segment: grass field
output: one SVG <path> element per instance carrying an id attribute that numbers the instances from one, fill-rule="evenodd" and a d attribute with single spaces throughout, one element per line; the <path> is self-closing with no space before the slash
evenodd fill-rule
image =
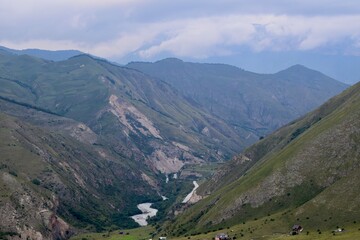
<path id="1" fill-rule="evenodd" d="M 90 233 L 80 234 L 71 238 L 71 240 L 142 240 L 149 239 L 151 238 L 151 234 L 153 233 L 155 229 L 151 226 L 147 226 L 145 227 L 138 228 L 127 230 L 118 230 L 110 232 L 98 233 Z"/>
<path id="2" fill-rule="evenodd" d="M 275 222 L 267 225 L 269 226 L 264 226 L 262 219 L 257 221 L 253 221 L 245 224 L 240 224 L 227 229 L 209 232 L 205 234 L 177 237 L 168 237 L 167 240 L 186 240 L 190 239 L 195 240 L 212 240 L 217 233 L 227 233 L 233 239 L 272 240 L 311 240 L 315 239 L 324 240 L 355 240 L 360 239 L 360 225 L 358 224 L 345 228 L 346 231 L 334 233 L 330 230 L 323 231 L 320 233 L 315 229 L 309 230 L 305 229 L 301 234 L 294 236 L 289 235 L 288 233 L 277 231 Z M 94 233 L 80 234 L 70 239 L 72 240 L 133 240 L 158 239 L 159 236 L 151 236 L 154 229 L 152 226 L 138 228 L 127 230 L 119 230 L 111 232 L 99 233 Z M 123 235 L 119 233 L 123 231 Z"/>

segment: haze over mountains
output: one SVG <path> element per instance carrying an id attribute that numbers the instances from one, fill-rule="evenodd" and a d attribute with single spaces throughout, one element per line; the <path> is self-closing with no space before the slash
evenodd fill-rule
<path id="1" fill-rule="evenodd" d="M 249 143 L 253 143 L 260 137 L 269 133 L 318 106 L 330 97 L 344 90 L 347 86 L 318 72 L 299 65 L 294 66 L 274 74 L 258 74 L 246 71 L 233 66 L 221 64 L 204 64 L 184 62 L 178 59 L 167 59 L 152 63 L 143 63 L 139 62 L 129 63 L 127 67 L 134 68 L 169 83 L 190 100 L 198 103 L 208 111 L 228 122 L 240 135 L 246 135 Z"/>
<path id="2" fill-rule="evenodd" d="M 1 46 L 0 45 L 0 50 L 4 53 L 6 53 L 18 55 L 25 55 L 25 54 L 29 55 L 48 60 L 57 61 L 67 60 L 69 58 L 77 55 L 84 54 L 80 51 L 76 50 L 62 50 L 54 51 L 38 49 L 29 49 L 17 50 L 8 48 Z"/>
<path id="3" fill-rule="evenodd" d="M 15 217 L 0 223 L 0 231 L 32 238 L 39 236 L 51 239 L 65 239 L 78 229 L 101 230 L 112 226 L 121 227 L 136 226 L 129 216 L 137 213 L 136 206 L 140 202 L 161 200 L 161 196 L 166 191 L 165 176 L 171 173 L 181 173 L 183 166 L 214 162 L 224 162 L 239 154 L 242 150 L 279 127 L 299 117 L 344 90 L 347 86 L 316 71 L 297 65 L 275 74 L 257 74 L 228 65 L 187 63 L 177 59 L 167 59 L 154 63 L 132 63 L 123 67 L 86 55 L 78 55 L 62 61 L 51 61 L 28 55 L 14 54 L 3 48 L 0 52 L 0 122 L 1 126 L 0 177 L 1 189 L 0 218 L 11 215 Z M 225 184 L 216 180 L 205 192 L 215 192 Z M 255 159 L 244 168 L 241 164 L 233 169 L 242 173 L 256 163 Z M 168 193 L 178 193 L 183 185 L 178 184 Z M 282 146 L 277 140 L 259 142 Z M 269 150 L 257 151 L 253 152 L 260 155 L 257 160 Z M 232 178 L 226 182 L 231 184 Z"/>
<path id="4" fill-rule="evenodd" d="M 347 54 L 342 55 L 334 53 L 330 49 L 327 53 L 323 53 L 320 51 L 281 51 L 277 52 L 269 51 L 253 52 L 248 50 L 244 50 L 239 54 L 235 56 L 223 57 L 213 57 L 207 60 L 209 62 L 223 62 L 238 66 L 247 70 L 260 73 L 273 73 L 297 64 L 304 65 L 312 69 L 316 69 L 324 74 L 347 84 L 356 84 L 360 79 L 360 57 L 355 55 Z"/>
<path id="5" fill-rule="evenodd" d="M 240 55 L 224 57 L 211 57 L 206 60 L 198 59 L 184 58 L 188 61 L 200 62 L 218 62 L 225 63 L 245 69 L 252 72 L 271 74 L 277 72 L 295 65 L 301 64 L 311 69 L 315 69 L 330 77 L 347 84 L 354 84 L 360 80 L 360 57 L 351 55 L 323 54 L 315 51 L 289 52 L 274 52 L 270 51 L 258 52 L 254 52 L 247 50 L 243 50 Z M 42 58 L 47 60 L 58 61 L 65 60 L 69 58 L 84 53 L 77 50 L 64 50 L 52 51 L 41 49 L 27 49 L 19 50 L 7 48 L 3 46 L 0 46 L 0 51 L 6 52 L 19 55 L 26 54 Z M 134 61 L 133 57 L 127 57 L 119 59 L 112 59 L 112 62 L 117 62 L 125 65 L 129 62 Z"/>

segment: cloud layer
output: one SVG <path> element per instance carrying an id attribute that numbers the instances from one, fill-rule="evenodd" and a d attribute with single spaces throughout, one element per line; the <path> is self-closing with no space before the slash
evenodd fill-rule
<path id="1" fill-rule="evenodd" d="M 114 59 L 119 59 L 131 55 L 143 59 L 152 59 L 164 55 L 197 58 L 206 58 L 214 56 L 232 55 L 244 48 L 254 51 L 302 51 L 311 50 L 332 52 L 337 54 L 360 55 L 360 4 L 353 1 L 318 0 L 320 1 L 297 0 L 287 1 L 271 0 L 261 4 L 243 0 L 205 1 L 125 0 L 82 0 L 72 1 L 68 0 L 56 1 L 35 0 L 23 1 L 16 0 L 10 1 L 0 0 L 0 45 L 21 49 L 25 48 L 60 49 L 77 49 L 103 57 Z"/>

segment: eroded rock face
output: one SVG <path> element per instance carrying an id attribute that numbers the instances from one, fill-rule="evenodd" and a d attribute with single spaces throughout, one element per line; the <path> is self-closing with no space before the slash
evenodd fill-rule
<path id="1" fill-rule="evenodd" d="M 160 132 L 149 119 L 134 106 L 124 101 L 120 101 L 117 96 L 111 95 L 109 99 L 109 103 L 111 107 L 111 112 L 116 116 L 117 116 L 120 122 L 127 127 L 127 129 L 131 131 L 135 134 L 141 133 L 146 136 L 152 136 L 159 139 L 162 139 Z"/>
<path id="2" fill-rule="evenodd" d="M 89 127 L 82 123 L 78 123 L 77 125 L 73 126 L 71 126 L 71 125 L 67 127 L 70 132 L 70 135 L 76 139 L 82 142 L 88 143 L 92 144 L 96 142 L 97 138 L 97 136 Z"/>
<path id="3" fill-rule="evenodd" d="M 201 163 L 205 161 L 194 156 L 191 148 L 179 143 L 174 142 L 166 144 L 160 144 L 153 141 L 152 145 L 155 150 L 148 158 L 150 163 L 154 169 L 162 173 L 167 174 L 179 172 L 185 164 Z"/>
<path id="4" fill-rule="evenodd" d="M 151 153 L 143 156 L 150 168 L 161 173 L 168 174 L 178 172 L 186 163 L 195 163 L 204 161 L 194 156 L 190 147 L 174 141 L 170 142 L 166 142 L 161 134 L 159 129 L 156 128 L 155 124 L 133 105 L 120 99 L 114 95 L 109 96 L 109 111 L 116 117 L 123 127 L 123 134 L 130 140 L 132 134 L 147 140 L 143 142 L 152 149 Z M 208 135 L 210 130 L 206 127 L 205 131 Z M 142 146 L 137 146 L 141 152 Z"/>
<path id="5" fill-rule="evenodd" d="M 18 234 L 19 232 L 19 236 L 11 237 L 14 239 L 20 239 L 25 240 L 29 239 L 40 240 L 50 239 L 38 231 L 34 230 L 32 227 L 22 226 L 22 228 L 18 227 L 17 230 Z"/>
<path id="6" fill-rule="evenodd" d="M 49 222 L 52 234 L 52 239 L 66 239 L 70 238 L 73 233 L 70 228 L 69 224 L 68 224 L 62 219 L 54 214 L 52 214 Z"/>
<path id="7" fill-rule="evenodd" d="M 169 174 L 170 173 L 177 172 L 184 166 L 184 162 L 180 161 L 177 157 L 170 158 L 172 157 L 167 156 L 164 152 L 160 150 L 156 150 L 153 154 L 153 163 L 156 169 L 163 173 Z"/>
<path id="8" fill-rule="evenodd" d="M 32 188 L 17 180 L 16 176 L 6 173 L 1 173 L 1 181 L 5 189 L 2 201 L 0 203 L 0 231 L 12 233 L 7 237 L 10 239 L 32 239 L 36 240 L 55 239 L 68 239 L 73 233 L 71 226 L 55 214 L 58 202 L 54 195 L 49 199 L 39 196 Z M 4 198 L 6 193 L 8 198 Z"/>
<path id="9" fill-rule="evenodd" d="M 73 233 L 72 227 L 67 223 L 71 221 L 75 225 L 84 220 L 77 217 L 81 209 L 86 209 L 84 215 L 91 211 L 93 219 L 98 219 L 98 215 L 106 214 L 110 215 L 115 212 L 119 212 L 129 205 L 130 200 L 126 202 L 122 199 L 123 189 L 127 187 L 136 197 L 156 190 L 157 182 L 152 176 L 139 177 L 143 171 L 131 167 L 125 162 L 119 162 L 118 155 L 104 145 L 91 144 L 91 138 L 83 139 L 77 138 L 71 135 L 55 133 L 29 125 L 20 120 L 0 114 L 0 147 L 1 151 L 0 166 L 0 231 L 9 233 L 6 237 L 16 238 L 47 239 L 68 239 Z M 70 125 L 78 130 L 75 134 L 83 134 L 94 135 L 92 131 L 81 123 Z M 100 210 L 92 209 L 96 201 L 104 207 Z M 104 186 L 110 187 L 112 191 L 105 191 Z M 66 134 L 72 129 L 65 129 Z M 61 118 L 58 124 L 62 124 Z M 114 193 L 118 194 L 115 198 Z"/>

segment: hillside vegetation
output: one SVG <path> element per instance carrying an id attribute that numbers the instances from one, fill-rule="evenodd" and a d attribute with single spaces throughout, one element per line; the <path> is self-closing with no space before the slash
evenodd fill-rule
<path id="1" fill-rule="evenodd" d="M 333 98 L 316 110 L 282 128 L 248 149 L 243 154 L 230 162 L 206 184 L 203 185 L 199 191 L 205 198 L 191 207 L 177 218 L 176 222 L 164 229 L 176 235 L 196 233 L 219 229 L 259 219 L 268 222 L 276 221 L 270 232 L 287 232 L 293 224 L 300 224 L 307 230 L 312 232 L 318 229 L 328 231 L 341 226 L 346 228 L 360 222 L 359 216 L 360 192 L 356 186 L 360 184 L 360 178 L 358 173 L 360 165 L 360 117 L 360 83 Z M 263 228 L 263 223 L 258 225 L 256 229 Z"/>
<path id="2" fill-rule="evenodd" d="M 86 55 L 77 56 L 65 61 L 53 62 L 29 56 L 0 53 L 0 108 L 2 129 L 0 133 L 2 148 L 0 152 L 1 186 L 0 218 L 5 220 L 0 223 L 1 236 L 19 236 L 33 238 L 40 236 L 47 238 L 60 239 L 66 238 L 80 230 L 101 230 L 122 227 L 133 227 L 138 225 L 128 216 L 138 213 L 137 204 L 148 201 L 161 201 L 161 194 L 170 193 L 169 198 L 174 201 L 174 195 L 181 191 L 182 183 L 164 187 L 165 175 L 178 172 L 185 164 L 194 164 L 228 159 L 243 146 L 241 138 L 233 132 L 225 122 L 190 104 L 167 84 L 153 79 L 140 72 L 120 67 Z"/>
<path id="3" fill-rule="evenodd" d="M 54 62 L 19 53 L 12 53 L 5 49 L 0 49 L 0 217 L 0 238 L 23 239 L 64 239 L 83 231 L 107 231 L 138 226 L 129 216 L 139 213 L 137 203 L 152 202 L 159 211 L 158 215 L 150 221 L 169 220 L 175 212 L 183 211 L 183 205 L 170 208 L 191 190 L 191 180 L 208 177 L 215 169 L 257 139 L 264 126 L 257 121 L 255 129 L 246 125 L 239 127 L 219 112 L 202 105 L 198 100 L 182 94 L 168 83 L 134 69 L 123 67 L 86 55 L 78 55 L 63 61 Z M 212 182 L 205 183 L 198 193 L 208 197 L 187 214 L 179 218 L 175 225 L 162 227 L 157 222 L 156 233 L 166 231 L 179 235 L 192 231 L 197 231 L 235 223 L 240 219 L 236 213 L 246 211 L 240 218 L 245 220 L 262 215 L 263 210 L 254 210 L 270 202 L 268 214 L 275 214 L 294 206 L 290 200 L 281 205 L 272 204 L 285 195 L 295 200 L 303 189 L 312 189 L 304 200 L 313 197 L 344 180 L 351 173 L 346 162 L 342 172 L 329 179 L 321 177 L 310 171 L 303 174 L 309 174 L 310 183 L 300 174 L 296 177 L 288 174 L 297 172 L 292 168 L 288 171 L 284 158 L 291 157 L 295 167 L 303 163 L 289 152 L 285 157 L 274 158 L 292 144 L 296 150 L 302 146 L 295 145 L 309 131 L 331 116 L 337 108 L 327 107 L 322 113 L 293 123 L 246 150 L 245 155 L 237 158 L 215 175 Z M 302 82 L 296 77 L 308 71 L 301 67 L 295 69 L 295 75 L 284 74 L 282 81 L 268 79 L 261 82 L 256 80 L 256 74 L 246 73 L 245 81 L 235 82 L 233 78 L 241 70 L 227 67 L 230 84 L 236 83 L 236 90 L 247 92 L 251 84 L 257 84 L 259 93 L 277 100 L 279 96 L 268 91 L 259 91 L 261 84 L 288 86 L 285 82 Z M 303 83 L 304 88 L 311 86 L 317 90 L 309 93 L 307 101 L 313 101 L 318 92 L 332 94 L 332 88 L 342 89 L 342 85 L 321 75 L 314 80 L 312 72 Z M 281 112 L 281 116 L 287 116 L 293 109 L 289 107 L 277 112 L 261 111 L 261 118 L 276 125 L 284 122 L 273 123 L 273 117 Z M 218 110 L 224 104 L 237 108 L 238 98 L 219 103 Z M 331 106 L 347 104 L 345 97 L 333 100 Z M 254 111 L 253 105 L 258 103 L 245 101 L 247 113 Z M 253 182 L 258 184 L 257 194 L 252 195 Z M 217 79 L 218 65 L 210 73 Z M 311 162 L 316 168 L 322 164 L 320 160 Z M 276 185 L 261 185 L 269 179 Z M 221 206 L 221 219 L 217 218 L 219 211 L 215 206 Z M 219 88 L 219 100 L 226 89 Z M 330 164 L 327 171 L 334 172 L 333 166 L 341 167 Z M 234 119 L 244 116 L 236 112 Z M 322 88 L 323 81 L 331 87 Z M 303 199 L 295 201 L 295 205 L 302 203 Z M 162 195 L 169 198 L 162 202 Z M 269 103 L 277 109 L 278 104 Z M 269 101 L 266 96 L 260 101 Z M 250 123 L 256 120 L 245 118 Z M 278 182 L 282 183 L 281 188 L 277 187 Z M 281 171 L 274 174 L 273 169 Z"/>
<path id="4" fill-rule="evenodd" d="M 13 232 L 17 235 L 33 238 L 38 235 L 48 238 L 66 238 L 70 236 L 79 228 L 86 228 L 94 230 L 101 230 L 112 225 L 126 227 L 137 226 L 128 219 L 129 214 L 137 213 L 135 203 L 157 198 L 156 189 L 139 176 L 151 172 L 144 167 L 140 170 L 107 146 L 96 146 L 86 140 L 92 135 L 86 128 L 69 120 L 54 116 L 42 115 L 42 122 L 49 126 L 49 128 L 41 128 L 2 113 L 0 113 L 0 201 L 0 226 L 1 232 Z M 60 128 L 62 123 L 67 123 L 69 134 L 56 132 L 49 129 L 52 124 Z M 69 136 L 71 131 L 83 131 L 83 140 Z M 95 137 L 93 142 L 107 144 Z M 30 114 L 37 114 L 33 110 Z"/>
<path id="5" fill-rule="evenodd" d="M 81 122 L 91 128 L 94 132 L 120 144 L 123 148 L 123 154 L 129 158 L 142 159 L 155 169 L 159 170 L 164 173 L 178 171 L 184 162 L 213 161 L 221 161 L 229 158 L 245 146 L 242 138 L 233 132 L 231 127 L 222 120 L 191 104 L 178 94 L 168 85 L 162 82 L 154 80 L 144 74 L 137 71 L 116 66 L 104 61 L 84 55 L 77 56 L 65 61 L 57 62 L 50 62 L 28 56 L 8 56 L 2 55 L 0 59 L 0 82 L 4 87 L 0 89 L 0 97 L 19 103 L 25 104 Z M 171 169 L 168 159 L 176 163 L 176 167 Z M 126 149 L 132 149 L 133 154 Z"/>

